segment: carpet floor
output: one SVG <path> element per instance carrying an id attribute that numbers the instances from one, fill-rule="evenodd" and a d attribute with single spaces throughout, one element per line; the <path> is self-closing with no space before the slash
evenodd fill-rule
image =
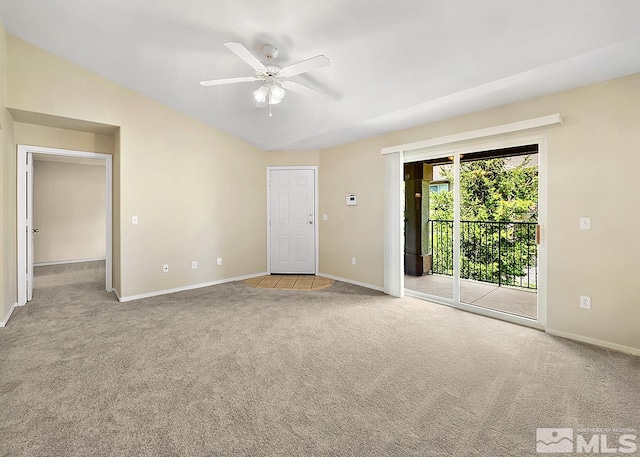
<path id="1" fill-rule="evenodd" d="M 0 456 L 531 456 L 536 455 L 536 427 L 611 428 L 640 426 L 640 358 L 553 337 L 538 331 L 410 298 L 399 299 L 341 282 L 314 292 L 258 289 L 234 282 L 120 304 L 97 283 L 65 284 L 36 291 L 33 302 L 16 310 L 7 327 L 0 331 Z"/>

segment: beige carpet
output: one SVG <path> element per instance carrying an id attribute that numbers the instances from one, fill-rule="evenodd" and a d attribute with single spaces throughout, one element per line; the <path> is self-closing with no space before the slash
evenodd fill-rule
<path id="1" fill-rule="evenodd" d="M 0 456 L 534 456 L 537 427 L 640 427 L 640 358 L 551 337 L 541 332 L 409 298 L 399 299 L 340 282 L 314 292 L 258 289 L 236 282 L 122 304 L 94 283 L 80 283 L 36 290 L 34 302 L 17 310 L 6 328 L 0 330 Z"/>
<path id="2" fill-rule="evenodd" d="M 34 266 L 34 290 L 73 284 L 88 283 L 105 284 L 105 260 L 100 261 L 92 261 L 52 265 Z"/>

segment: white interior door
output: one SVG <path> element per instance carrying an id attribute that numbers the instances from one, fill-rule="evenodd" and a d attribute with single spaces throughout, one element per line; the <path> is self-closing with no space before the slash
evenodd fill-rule
<path id="1" fill-rule="evenodd" d="M 270 212 L 269 216 L 270 232 L 270 273 L 315 274 L 316 261 L 315 256 L 315 169 L 272 169 L 269 173 Z"/>

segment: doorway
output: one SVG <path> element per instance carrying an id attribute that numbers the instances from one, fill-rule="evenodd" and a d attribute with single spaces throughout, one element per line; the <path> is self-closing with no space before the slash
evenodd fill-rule
<path id="1" fill-rule="evenodd" d="M 405 163 L 405 214 L 405 252 L 419 252 L 425 260 L 423 269 L 414 269 L 409 255 L 405 254 L 405 288 L 412 294 L 423 294 L 465 305 L 537 321 L 538 254 L 539 176 L 537 143 L 506 148 L 461 153 L 415 162 Z M 420 231 L 421 243 L 417 243 L 411 233 Z M 423 211 L 417 218 L 412 207 Z M 412 193 L 418 185 L 420 192 Z M 411 179 L 418 173 L 419 180 Z"/>
<path id="2" fill-rule="evenodd" d="M 385 161 L 385 292 L 395 296 L 409 295 L 483 315 L 537 328 L 543 328 L 546 324 L 546 246 L 544 227 L 546 223 L 546 169 L 547 141 L 545 137 L 536 137 L 482 141 L 467 146 L 454 146 L 449 136 L 418 143 L 398 146 L 383 150 Z M 524 275 L 511 273 L 511 277 L 522 278 L 524 286 L 528 280 L 532 281 L 534 301 L 535 317 L 512 309 L 506 310 L 495 307 L 482 306 L 482 296 L 490 300 L 488 293 L 495 289 L 511 293 L 510 284 L 502 284 L 508 275 L 504 275 L 492 289 L 479 293 L 470 290 L 465 281 L 475 281 L 484 286 L 474 277 L 464 278 L 474 270 L 469 271 L 469 255 L 473 261 L 472 253 L 487 255 L 492 243 L 485 244 L 484 251 L 473 251 L 463 244 L 462 213 L 460 174 L 466 163 L 490 158 L 482 155 L 489 151 L 538 146 L 538 190 L 537 223 L 533 227 L 535 262 L 537 266 L 523 270 Z M 405 165 L 425 161 L 449 166 L 453 179 L 449 185 L 450 197 L 453 201 L 453 223 L 449 222 L 449 226 L 434 226 L 426 229 L 434 244 L 432 251 L 424 251 L 419 254 L 434 254 L 436 249 L 443 249 L 449 256 L 449 261 L 439 265 L 437 258 L 428 259 L 435 266 L 449 268 L 449 274 L 431 275 L 441 280 L 442 284 L 429 286 L 429 290 L 421 290 L 413 284 L 410 275 L 405 275 L 405 257 L 406 203 Z M 469 231 L 470 235 L 483 233 L 483 238 L 477 237 L 476 241 L 493 239 L 511 242 L 515 233 L 509 225 L 501 236 L 496 229 L 493 235 L 491 230 Z M 442 191 L 444 187 L 437 182 L 427 183 L 432 192 Z M 535 122 L 558 122 L 559 116 L 551 116 Z M 483 267 L 483 271 L 495 271 L 490 267 Z M 528 246 L 531 254 L 531 245 L 526 242 L 520 246 Z M 430 146 L 442 142 L 443 146 Z M 485 132 L 469 132 L 479 135 Z M 405 219 L 403 226 L 397 223 Z M 468 268 L 462 273 L 462 267 Z"/>
<path id="3" fill-rule="evenodd" d="M 562 116 L 558 113 L 540 117 L 428 139 L 421 141 L 382 148 L 383 162 L 383 175 L 384 253 L 384 292 L 395 297 L 405 296 L 404 254 L 403 209 L 405 204 L 403 190 L 404 164 L 439 157 L 452 157 L 454 162 L 454 177 L 459 164 L 461 154 L 526 145 L 537 144 L 539 156 L 539 188 L 538 200 L 539 206 L 537 239 L 539 243 L 537 247 L 538 262 L 537 295 L 538 301 L 536 321 L 506 313 L 502 313 L 461 303 L 459 299 L 459 287 L 454 287 L 454 298 L 450 300 L 435 298 L 429 300 L 464 310 L 535 328 L 547 328 L 547 292 L 546 288 L 547 266 L 546 216 L 547 198 L 547 169 L 548 141 L 545 133 L 534 133 L 529 136 L 520 136 L 520 132 L 563 124 Z M 459 243 L 454 241 L 454 266 L 459 260 Z M 459 220 L 459 205 L 454 205 L 454 216 Z M 457 227 L 454 223 L 454 240 L 458 238 Z M 459 281 L 459 277 L 454 277 L 454 281 Z M 458 266 L 453 271 L 460 271 Z"/>
<path id="4" fill-rule="evenodd" d="M 18 145 L 18 175 L 17 179 L 18 215 L 18 304 L 23 305 L 32 299 L 34 282 L 34 230 L 39 229 L 33 225 L 34 193 L 33 171 L 34 155 L 62 160 L 68 159 L 103 161 L 104 179 L 104 282 L 105 290 L 109 291 L 113 290 L 112 281 L 112 156 L 108 154 L 66 150 L 61 149 Z"/>
<path id="5" fill-rule="evenodd" d="M 318 237 L 318 229 L 316 221 L 317 207 L 317 167 L 267 167 L 268 244 L 268 273 L 273 274 L 315 274 L 318 269 L 317 241 Z"/>

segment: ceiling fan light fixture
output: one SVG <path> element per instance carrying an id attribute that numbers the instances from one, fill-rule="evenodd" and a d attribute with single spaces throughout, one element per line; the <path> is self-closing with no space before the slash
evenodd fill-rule
<path id="1" fill-rule="evenodd" d="M 254 97 L 256 101 L 262 103 L 266 101 L 268 96 L 270 92 L 266 85 L 262 85 L 260 88 L 253 92 Z"/>
<path id="2" fill-rule="evenodd" d="M 271 105 L 277 104 L 281 103 L 281 99 L 277 99 L 271 95 L 270 94 L 268 104 Z"/>
<path id="3" fill-rule="evenodd" d="M 279 101 L 281 101 L 285 94 L 285 92 L 283 88 L 279 86 L 274 84 L 270 89 L 270 97 L 275 99 Z"/>

